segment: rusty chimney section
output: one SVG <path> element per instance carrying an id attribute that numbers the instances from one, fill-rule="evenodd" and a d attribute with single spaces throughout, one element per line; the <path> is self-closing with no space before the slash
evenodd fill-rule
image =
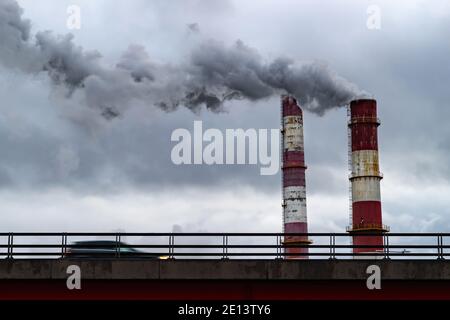
<path id="1" fill-rule="evenodd" d="M 353 236 L 353 245 L 368 246 L 373 246 L 370 248 L 354 248 L 354 253 L 364 253 L 377 254 L 383 252 L 383 233 L 388 232 L 388 227 L 384 226 L 382 222 L 382 213 L 380 191 L 380 183 L 382 176 L 379 169 L 378 142 L 377 130 L 380 123 L 377 117 L 377 105 L 376 100 L 370 99 L 361 99 L 350 102 L 349 118 L 349 139 L 351 143 L 350 165 L 351 171 L 349 179 L 351 184 L 351 218 L 350 225 L 347 229 Z M 364 235 L 357 235 L 364 233 L 372 233 L 376 236 Z"/>
<path id="2" fill-rule="evenodd" d="M 281 97 L 282 131 L 282 175 L 283 197 L 282 208 L 283 206 L 283 224 L 285 233 L 308 233 L 307 220 L 306 204 L 305 173 L 306 167 L 304 157 L 303 118 L 303 113 L 294 96 L 286 95 Z M 306 235 L 300 236 L 284 236 L 284 245 L 303 245 L 306 247 L 294 248 L 286 248 L 284 253 L 289 253 L 285 258 L 308 258 L 308 249 L 307 245 L 311 243 Z"/>

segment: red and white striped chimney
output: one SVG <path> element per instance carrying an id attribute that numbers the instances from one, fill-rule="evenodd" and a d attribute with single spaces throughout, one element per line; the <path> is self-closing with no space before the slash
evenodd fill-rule
<path id="1" fill-rule="evenodd" d="M 351 233 L 353 237 L 353 245 L 360 245 L 375 246 L 371 248 L 354 248 L 354 253 L 373 253 L 382 251 L 383 239 L 383 233 L 389 231 L 387 227 L 382 224 L 382 215 L 380 189 L 380 180 L 383 179 L 379 169 L 378 142 L 377 131 L 380 123 L 377 117 L 377 107 L 376 100 L 370 99 L 361 99 L 350 102 L 350 116 L 349 125 L 351 144 L 351 175 L 350 173 L 352 209 L 351 224 L 347 231 Z M 362 233 L 374 233 L 376 236 L 358 235 Z"/>
<path id="2" fill-rule="evenodd" d="M 305 177 L 304 145 L 303 130 L 303 113 L 296 100 L 293 96 L 287 95 L 282 97 L 281 105 L 282 117 L 282 152 L 283 156 L 282 163 L 283 209 L 283 221 L 285 233 L 308 233 L 307 221 L 306 202 Z M 291 245 L 307 245 L 311 243 L 306 235 L 302 236 L 284 236 L 284 244 Z M 286 248 L 285 252 L 294 255 L 286 255 L 286 258 L 307 258 L 308 250 L 307 246 L 302 248 Z M 296 253 L 300 254 L 297 257 Z"/>

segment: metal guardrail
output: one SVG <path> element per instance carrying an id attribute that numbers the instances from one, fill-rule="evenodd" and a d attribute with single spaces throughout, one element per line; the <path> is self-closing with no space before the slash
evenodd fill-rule
<path id="1" fill-rule="evenodd" d="M 70 257 L 69 251 L 79 248 L 87 248 L 112 250 L 113 256 L 107 258 L 131 258 L 152 255 L 172 259 L 188 258 L 192 259 L 211 258 L 229 259 L 234 257 L 239 258 L 255 258 L 259 257 L 281 259 L 291 256 L 327 259 L 365 257 L 389 259 L 399 257 L 435 259 L 443 259 L 450 255 L 450 245 L 444 245 L 444 238 L 450 237 L 450 233 L 391 233 L 387 234 L 359 232 L 356 236 L 345 233 L 195 233 L 0 233 L 0 258 L 12 259 L 19 258 L 59 258 Z M 383 245 L 355 245 L 350 241 L 353 236 L 383 237 Z M 310 239 L 314 239 L 313 244 L 288 244 L 283 242 L 284 236 L 306 236 Z M 111 243 L 101 245 L 97 244 L 86 244 L 72 243 L 76 240 L 80 242 L 84 240 L 95 241 L 109 240 Z M 308 248 L 308 252 L 298 253 L 286 253 L 285 248 Z M 140 253 L 125 254 L 121 251 L 127 248 L 139 249 Z M 123 238 L 139 240 L 137 244 L 121 242 Z M 194 237 L 196 243 L 183 243 Z M 354 249 L 367 249 L 367 251 L 354 253 Z M 336 245 L 336 240 L 344 242 Z M 209 244 L 213 240 L 218 243 Z M 50 244 L 48 239 L 54 239 Z"/>

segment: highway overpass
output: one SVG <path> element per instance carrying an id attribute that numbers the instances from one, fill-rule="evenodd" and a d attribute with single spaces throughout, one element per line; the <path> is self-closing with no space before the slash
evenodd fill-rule
<path id="1" fill-rule="evenodd" d="M 450 262 L 443 260 L 258 260 L 141 260 L 131 259 L 87 260 L 51 259 L 7 259 L 0 261 L 0 299 L 141 299 L 206 300 L 210 299 L 233 300 L 262 300 L 295 299 L 309 300 L 328 299 L 450 299 Z M 66 283 L 69 276 L 68 266 L 79 265 L 81 273 L 81 289 L 69 290 Z M 381 289 L 368 289 L 367 280 L 371 275 L 367 267 L 377 265 L 381 273 Z"/>
<path id="2" fill-rule="evenodd" d="M 310 233 L 306 235 L 314 242 L 308 245 L 308 255 L 294 258 L 285 254 L 284 234 L 277 233 L 42 233 L 0 233 L 0 299 L 128 299 L 219 300 L 334 299 L 450 299 L 450 263 L 446 260 L 450 255 L 449 234 L 437 233 L 395 233 L 385 234 L 383 247 L 373 260 L 374 255 L 355 254 L 350 235 L 345 233 Z M 78 257 L 72 253 L 88 249 L 98 250 L 100 242 L 107 253 L 107 257 Z M 81 289 L 67 287 L 68 282 L 78 278 Z M 148 258 L 151 253 L 168 259 Z M 94 247 L 86 247 L 87 243 L 94 243 Z"/>

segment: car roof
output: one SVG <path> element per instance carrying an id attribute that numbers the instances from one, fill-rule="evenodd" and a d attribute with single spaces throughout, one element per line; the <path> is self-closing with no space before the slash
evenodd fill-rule
<path id="1" fill-rule="evenodd" d="M 85 241 L 76 241 L 73 243 L 78 244 L 116 244 L 117 242 L 113 240 L 87 240 Z M 122 244 L 126 244 L 122 242 L 119 242 L 119 244 L 124 245 Z"/>

